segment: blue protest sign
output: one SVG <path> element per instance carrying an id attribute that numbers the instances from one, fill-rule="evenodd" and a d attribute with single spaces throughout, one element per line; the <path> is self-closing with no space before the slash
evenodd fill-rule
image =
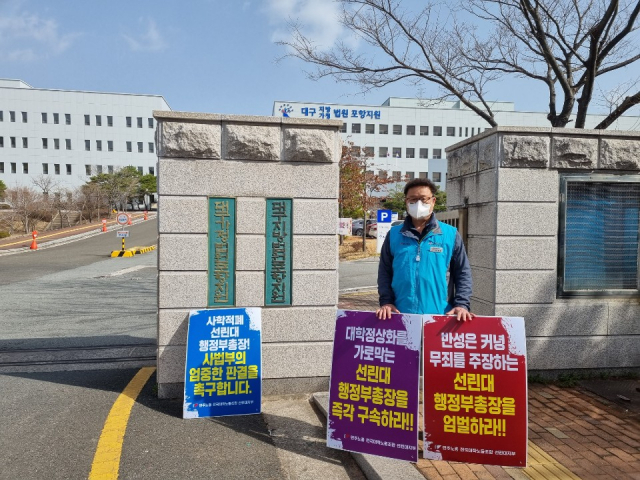
<path id="1" fill-rule="evenodd" d="M 251 414 L 261 413 L 261 308 L 230 308 L 219 309 L 194 310 L 190 311 L 187 340 L 183 418 L 191 418 Z"/>
<path id="2" fill-rule="evenodd" d="M 391 223 L 392 221 L 392 213 L 394 213 L 390 210 L 379 209 L 381 210 L 377 210 L 377 222 L 380 223 Z"/>

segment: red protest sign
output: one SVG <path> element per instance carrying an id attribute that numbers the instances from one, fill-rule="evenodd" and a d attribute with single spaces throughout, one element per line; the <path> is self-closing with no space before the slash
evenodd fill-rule
<path id="1" fill-rule="evenodd" d="M 527 392 L 526 343 L 523 319 L 518 317 L 476 317 L 471 322 L 458 322 L 455 317 L 426 315 L 425 319 L 423 356 L 424 360 L 424 457 L 428 459 L 508 466 L 526 467 L 527 454 L 527 429 L 528 415 Z"/>

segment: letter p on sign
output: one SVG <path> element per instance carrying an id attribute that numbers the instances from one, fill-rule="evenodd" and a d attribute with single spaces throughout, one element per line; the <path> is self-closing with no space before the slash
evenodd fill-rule
<path id="1" fill-rule="evenodd" d="M 390 210 L 377 210 L 377 223 L 391 223 L 392 221 L 392 211 Z"/>

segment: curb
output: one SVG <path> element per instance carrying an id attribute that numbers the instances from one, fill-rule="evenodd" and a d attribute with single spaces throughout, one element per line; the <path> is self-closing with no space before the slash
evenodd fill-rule
<path id="1" fill-rule="evenodd" d="M 396 460 L 378 456 L 353 452 L 349 452 L 358 464 L 368 480 L 424 480 L 425 477 L 415 468 L 413 464 L 400 460 Z M 329 401 L 329 392 L 319 392 L 312 395 L 313 401 L 326 418 Z"/>
<path id="2" fill-rule="evenodd" d="M 95 230 L 90 230 L 86 232 L 70 236 L 44 242 L 38 245 L 38 250 L 46 249 L 80 240 L 101 234 L 117 230 L 123 228 L 117 224 L 107 227 L 107 232 L 102 232 L 102 228 L 101 224 L 96 226 Z M 0 246 L 0 257 L 15 254 L 31 251 L 29 247 L 20 247 L 4 250 L 3 251 Z M 140 219 L 132 220 L 132 224 L 136 224 L 144 222 L 146 220 Z M 158 217 L 156 216 L 150 216 L 147 221 Z"/>
<path id="3" fill-rule="evenodd" d="M 128 249 L 122 250 L 118 250 L 112 251 L 111 256 L 112 258 L 121 257 L 132 257 L 139 254 L 143 254 L 155 250 L 157 246 L 153 245 L 148 247 L 133 247 Z"/>

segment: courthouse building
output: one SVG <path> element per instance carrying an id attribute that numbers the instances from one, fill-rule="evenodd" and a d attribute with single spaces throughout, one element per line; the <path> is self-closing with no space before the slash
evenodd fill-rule
<path id="1" fill-rule="evenodd" d="M 93 175 L 104 172 L 109 173 L 126 166 L 134 166 L 143 174 L 156 174 L 155 122 L 152 114 L 153 110 L 171 110 L 163 96 L 154 95 L 91 92 L 34 88 L 21 80 L 0 79 L 0 179 L 10 188 L 21 186 L 33 186 L 33 179 L 41 175 L 52 176 L 59 188 L 72 189 L 82 185 Z"/>
<path id="2" fill-rule="evenodd" d="M 445 149 L 462 140 L 488 129 L 489 124 L 459 101 L 439 101 L 392 97 L 379 106 L 367 105 L 275 101 L 272 115 L 302 118 L 337 119 L 344 121 L 341 131 L 343 142 L 351 142 L 371 157 L 371 171 L 384 170 L 398 178 L 428 177 L 443 189 L 445 188 L 447 168 Z M 550 127 L 546 113 L 516 111 L 513 102 L 489 102 L 500 126 Z M 627 116 L 620 119 L 607 130 L 640 130 L 640 118 Z M 586 124 L 587 128 L 593 128 L 605 117 L 600 115 L 589 115 Z"/>

